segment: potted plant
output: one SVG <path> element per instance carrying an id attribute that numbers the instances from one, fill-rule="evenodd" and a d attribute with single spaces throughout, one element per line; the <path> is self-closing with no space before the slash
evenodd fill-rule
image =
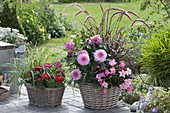
<path id="1" fill-rule="evenodd" d="M 14 64 L 14 69 L 15 69 L 12 73 L 12 75 L 17 75 L 18 77 L 13 78 L 13 80 L 16 79 L 20 78 L 22 79 L 18 81 L 19 88 L 24 83 L 27 89 L 29 99 L 29 103 L 33 105 L 39 106 L 48 107 L 56 106 L 61 104 L 62 98 L 65 88 L 64 81 L 65 83 L 65 78 L 64 71 L 66 71 L 62 69 L 62 65 L 61 63 L 57 61 L 53 61 L 54 55 L 55 54 L 50 54 L 48 49 L 43 48 L 32 52 L 28 52 L 30 53 L 28 57 L 24 60 L 24 59 L 17 60 Z"/>
<path id="2" fill-rule="evenodd" d="M 68 54 L 64 59 L 71 68 L 72 70 L 71 75 L 72 73 L 72 80 L 75 84 L 78 83 L 82 96 L 84 103 L 86 108 L 97 109 L 105 109 L 115 107 L 120 95 L 121 90 L 133 91 L 133 87 L 131 85 L 132 80 L 133 76 L 132 75 L 132 71 L 125 62 L 128 61 L 128 54 L 127 54 L 132 46 L 127 42 L 129 41 L 125 36 L 125 32 L 129 26 L 126 26 L 120 23 L 125 16 L 130 20 L 132 20 L 130 14 L 138 18 L 140 17 L 135 13 L 131 11 L 126 11 L 122 9 L 116 8 L 109 8 L 104 11 L 101 5 L 101 7 L 103 14 L 99 27 L 94 23 L 96 23 L 95 18 L 92 17 L 81 5 L 77 4 L 72 4 L 67 7 L 75 6 L 80 9 L 76 15 L 83 13 L 87 15 L 86 19 L 84 23 L 81 23 L 85 26 L 85 30 L 82 30 L 80 35 L 74 38 L 72 42 L 67 42 L 65 46 L 65 50 L 66 50 Z M 137 19 L 130 24 L 132 25 L 138 21 L 145 23 L 141 19 Z M 111 14 L 112 10 L 114 13 Z M 113 19 L 115 21 L 113 24 Z"/>

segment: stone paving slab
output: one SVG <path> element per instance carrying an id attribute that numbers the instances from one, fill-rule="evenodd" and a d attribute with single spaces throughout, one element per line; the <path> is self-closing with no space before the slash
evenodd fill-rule
<path id="1" fill-rule="evenodd" d="M 0 101 L 0 113 L 131 113 L 128 106 L 122 102 L 118 102 L 118 106 L 114 108 L 105 110 L 95 110 L 84 108 L 84 106 L 79 90 L 75 88 L 72 88 L 68 86 L 65 91 L 62 102 L 62 105 L 60 106 L 48 108 L 39 107 L 35 106 L 29 104 L 29 102 L 26 89 L 25 87 L 22 87 L 21 93 L 20 97 L 18 94 L 14 94 L 12 95 L 7 99 L 3 101 Z"/>

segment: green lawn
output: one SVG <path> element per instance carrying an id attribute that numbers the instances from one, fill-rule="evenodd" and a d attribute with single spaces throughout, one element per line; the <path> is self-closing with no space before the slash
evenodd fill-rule
<path id="1" fill-rule="evenodd" d="M 97 20 L 98 26 L 101 19 L 102 14 L 100 8 L 100 4 L 102 5 L 104 9 L 106 9 L 110 6 L 111 7 L 121 8 L 126 10 L 130 10 L 136 12 L 141 18 L 141 19 L 145 20 L 150 14 L 150 13 L 152 10 L 153 9 L 149 9 L 145 11 L 140 11 L 140 8 L 141 2 L 124 2 L 120 3 L 80 3 L 90 14 L 91 15 Z M 75 26 L 76 27 L 79 29 L 81 26 L 80 22 L 79 21 L 83 22 L 85 19 L 85 15 L 83 14 L 77 15 L 79 16 L 74 17 L 74 14 L 78 11 L 80 10 L 76 7 L 71 7 L 63 11 L 64 8 L 70 4 L 53 4 L 52 6 L 56 11 L 57 13 L 61 13 L 61 12 L 66 16 L 69 21 L 73 21 L 72 22 Z M 161 17 L 159 16 L 161 15 L 152 15 L 151 21 L 155 20 Z M 124 22 L 126 22 L 125 23 L 130 21 L 124 20 Z"/>
<path id="2" fill-rule="evenodd" d="M 62 12 L 67 18 L 68 21 L 71 21 L 76 29 L 79 30 L 83 27 L 82 26 L 79 21 L 84 22 L 85 18 L 85 15 L 83 14 L 79 15 L 76 17 L 74 17 L 74 14 L 80 10 L 76 7 L 71 7 L 63 11 L 63 10 L 68 4 L 64 4 L 58 3 L 60 4 L 52 4 L 52 9 L 53 7 L 58 14 Z M 141 18 L 142 19 L 144 20 L 149 16 L 152 9 L 149 9 L 145 11 L 140 11 L 140 8 L 141 2 L 130 2 L 132 3 L 126 2 L 122 2 L 124 3 L 101 3 L 104 9 L 108 8 L 109 6 L 112 7 L 123 8 L 121 9 L 130 10 L 136 12 Z M 91 15 L 97 20 L 97 24 L 98 26 L 101 19 L 102 14 L 100 8 L 100 3 L 80 3 L 88 12 L 89 10 L 90 15 Z M 56 51 L 62 51 L 65 42 L 70 40 L 71 38 L 63 38 L 61 39 L 53 39 L 46 43 L 40 46 L 43 47 L 48 47 L 53 50 Z M 150 21 L 156 20 L 156 19 L 160 18 L 160 15 L 152 15 L 152 18 L 151 16 Z M 124 18 L 123 23 L 128 23 L 131 21 L 127 21 L 127 19 L 125 19 Z M 67 36 L 69 37 L 69 35 Z"/>
<path id="3" fill-rule="evenodd" d="M 48 41 L 48 42 L 41 45 L 41 47 L 46 47 L 51 48 L 52 51 L 56 51 L 57 52 L 62 51 L 63 47 L 64 49 L 64 44 L 72 39 L 70 38 L 55 38 Z"/>

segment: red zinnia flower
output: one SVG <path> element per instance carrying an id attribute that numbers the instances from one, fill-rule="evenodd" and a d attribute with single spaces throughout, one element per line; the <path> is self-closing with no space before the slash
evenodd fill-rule
<path id="1" fill-rule="evenodd" d="M 40 78 L 36 78 L 36 82 L 38 82 L 38 83 L 42 81 L 42 78 L 38 77 Z"/>
<path id="2" fill-rule="evenodd" d="M 58 76 L 57 74 L 55 78 L 58 83 L 62 83 L 64 81 L 64 77 L 62 75 L 58 74 Z"/>
<path id="3" fill-rule="evenodd" d="M 28 72 L 27 75 L 28 76 L 32 77 L 30 76 L 32 76 L 32 72 Z"/>
<path id="4" fill-rule="evenodd" d="M 35 66 L 34 69 L 35 71 L 39 71 L 44 68 L 43 67 L 43 66 Z"/>
<path id="5" fill-rule="evenodd" d="M 46 73 L 42 75 L 42 79 L 49 79 L 50 78 L 49 74 Z"/>

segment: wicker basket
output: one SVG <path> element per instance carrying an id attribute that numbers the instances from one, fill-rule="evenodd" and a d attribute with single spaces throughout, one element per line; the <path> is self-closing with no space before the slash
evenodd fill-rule
<path id="1" fill-rule="evenodd" d="M 95 87 L 91 84 L 90 83 L 86 83 L 84 84 L 80 84 L 79 86 L 81 94 L 83 99 L 84 105 L 86 108 L 95 109 L 105 109 L 112 108 L 118 105 L 117 104 L 117 103 L 119 99 L 120 93 L 121 92 L 118 87 L 111 87 L 109 90 L 108 88 L 105 95 L 101 94 L 100 93 L 101 87 Z"/>
<path id="2" fill-rule="evenodd" d="M 7 89 L 3 88 L 0 87 L 0 101 L 2 101 L 9 97 L 10 95 L 10 93 Z"/>
<path id="3" fill-rule="evenodd" d="M 46 88 L 42 90 L 34 87 L 34 86 L 31 85 L 26 83 L 25 85 L 27 89 L 29 99 L 29 103 L 32 105 L 40 106 L 45 107 L 51 107 L 61 105 L 61 103 L 63 95 L 65 88 L 64 86 L 59 88 Z"/>

